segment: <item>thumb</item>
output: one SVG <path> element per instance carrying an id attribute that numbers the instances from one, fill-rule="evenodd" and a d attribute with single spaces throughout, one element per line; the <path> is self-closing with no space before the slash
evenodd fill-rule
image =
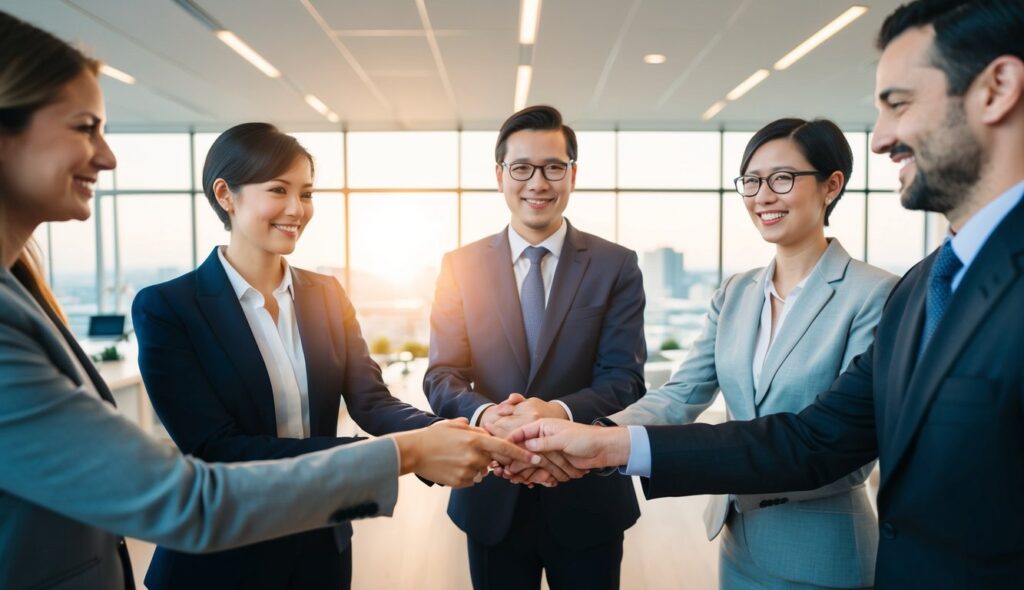
<path id="1" fill-rule="evenodd" d="M 514 405 L 523 402 L 526 398 L 521 394 L 517 392 L 512 392 L 509 396 L 506 401 L 507 402 Z"/>

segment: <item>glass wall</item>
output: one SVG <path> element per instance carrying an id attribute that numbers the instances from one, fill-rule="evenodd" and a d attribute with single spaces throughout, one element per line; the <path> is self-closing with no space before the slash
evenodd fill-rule
<path id="1" fill-rule="evenodd" d="M 290 259 L 293 265 L 336 276 L 356 304 L 366 337 L 379 352 L 427 342 L 435 280 L 443 252 L 499 232 L 509 220 L 504 198 L 495 190 L 494 131 L 436 132 L 323 132 L 294 134 L 314 155 L 316 169 L 315 216 Z M 565 215 L 579 228 L 636 250 L 643 271 L 647 300 L 646 331 L 650 349 L 687 347 L 699 332 L 710 296 L 726 275 L 767 264 L 774 248 L 761 240 L 732 184 L 750 132 L 682 132 L 580 131 L 577 188 Z M 101 178 L 92 220 L 45 226 L 37 235 L 54 289 L 79 331 L 91 313 L 129 313 L 133 296 L 143 287 L 185 273 L 204 261 L 214 246 L 229 238 L 201 191 L 202 164 L 216 133 L 133 133 L 108 136 L 119 161 L 118 170 Z M 834 212 L 828 234 L 838 237 L 852 255 L 900 274 L 942 239 L 941 219 L 902 209 L 896 194 L 896 167 L 883 157 L 868 154 L 869 134 L 854 130 L 847 134 L 855 154 L 855 167 L 846 196 Z"/>

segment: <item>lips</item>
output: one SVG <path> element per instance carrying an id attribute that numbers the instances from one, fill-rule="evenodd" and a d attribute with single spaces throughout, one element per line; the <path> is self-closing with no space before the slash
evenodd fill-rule
<path id="1" fill-rule="evenodd" d="M 293 236 L 298 234 L 299 225 L 295 224 L 272 224 L 272 227 L 282 232 Z"/>
<path id="2" fill-rule="evenodd" d="M 93 189 L 97 179 L 94 177 L 74 176 L 73 179 L 73 184 L 84 192 L 91 196 L 93 193 Z"/>
<path id="3" fill-rule="evenodd" d="M 540 209 L 545 207 L 549 204 L 554 202 L 555 199 L 551 198 L 544 198 L 540 199 L 536 198 L 521 198 L 521 201 L 525 203 L 528 206 L 533 209 Z"/>
<path id="4" fill-rule="evenodd" d="M 767 225 L 771 225 L 778 222 L 788 214 L 788 212 L 782 211 L 766 211 L 757 213 L 763 224 Z"/>

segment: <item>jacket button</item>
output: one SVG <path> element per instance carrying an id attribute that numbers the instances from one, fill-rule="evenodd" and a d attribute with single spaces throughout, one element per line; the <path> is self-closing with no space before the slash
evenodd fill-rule
<path id="1" fill-rule="evenodd" d="M 889 539 L 894 539 L 897 533 L 894 525 L 889 522 L 882 523 L 881 532 L 884 538 Z"/>

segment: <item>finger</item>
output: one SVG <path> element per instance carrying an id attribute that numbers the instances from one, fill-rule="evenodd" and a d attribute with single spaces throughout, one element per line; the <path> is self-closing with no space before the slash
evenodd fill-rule
<path id="1" fill-rule="evenodd" d="M 463 417 L 458 417 L 460 418 L 450 419 L 443 422 L 446 426 L 460 429 L 469 428 L 469 420 Z"/>
<path id="2" fill-rule="evenodd" d="M 549 454 L 543 454 L 544 460 L 539 466 L 541 468 L 546 471 L 556 480 L 560 482 L 565 482 L 571 479 L 570 475 L 550 459 L 557 454 L 553 453 Z"/>
<path id="3" fill-rule="evenodd" d="M 522 426 L 510 434 L 507 438 L 510 442 L 517 444 L 521 444 L 528 440 L 536 439 L 542 435 L 543 422 L 537 421 Z"/>
<path id="4" fill-rule="evenodd" d="M 528 483 L 533 484 L 543 485 L 546 487 L 554 487 L 559 482 L 551 473 L 543 469 L 539 469 L 528 479 Z"/>
<path id="5" fill-rule="evenodd" d="M 512 404 L 519 404 L 527 399 L 521 394 L 517 392 L 512 392 L 509 396 L 505 401 Z"/>
<path id="6" fill-rule="evenodd" d="M 576 468 L 562 453 L 545 453 L 545 458 L 555 465 L 571 479 L 578 479 L 587 473 L 586 471 Z"/>
<path id="7" fill-rule="evenodd" d="M 503 439 L 494 437 L 482 437 L 480 440 L 480 448 L 489 454 L 493 458 L 500 456 L 515 461 L 519 461 L 530 464 L 536 465 L 543 461 L 541 457 L 530 452 Z"/>

